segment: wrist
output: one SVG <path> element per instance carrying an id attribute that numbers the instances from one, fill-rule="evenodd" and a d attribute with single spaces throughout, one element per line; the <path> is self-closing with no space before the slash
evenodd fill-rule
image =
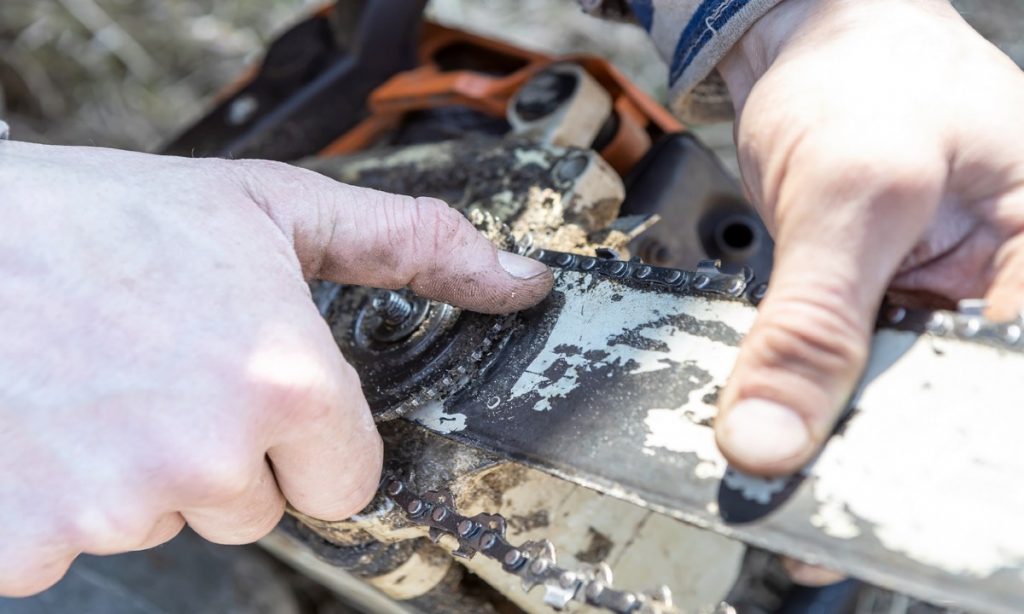
<path id="1" fill-rule="evenodd" d="M 874 42 L 912 38 L 936 27 L 946 31 L 952 20 L 962 28 L 966 26 L 947 0 L 784 0 L 763 15 L 744 35 L 716 67 L 727 84 L 737 110 L 741 109 L 751 89 L 772 66 L 784 59 L 817 52 L 848 33 L 867 30 L 873 34 Z"/>

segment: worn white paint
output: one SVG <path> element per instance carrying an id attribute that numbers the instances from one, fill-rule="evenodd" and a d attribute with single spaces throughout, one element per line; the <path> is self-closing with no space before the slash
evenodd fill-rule
<path id="1" fill-rule="evenodd" d="M 851 539 L 859 536 L 861 532 L 854 517 L 848 511 L 843 504 L 837 501 L 827 499 L 822 502 L 818 509 L 810 518 L 811 525 L 821 530 L 827 535 L 840 539 Z"/>
<path id="2" fill-rule="evenodd" d="M 525 166 L 533 164 L 545 168 L 550 167 L 550 159 L 552 155 L 552 151 L 538 149 L 530 149 L 520 148 L 514 150 L 515 159 L 518 166 Z M 554 148 L 553 151 L 560 151 Z"/>
<path id="3" fill-rule="evenodd" d="M 609 497 L 533 469 L 525 469 L 505 463 L 488 472 L 494 478 L 507 471 L 515 480 L 497 479 L 498 483 L 509 482 L 509 487 L 503 491 L 500 506 L 483 496 L 459 501 L 463 513 L 498 512 L 510 519 L 507 538 L 514 543 L 547 538 L 554 541 L 560 565 L 575 569 L 583 564 L 576 556 L 591 549 L 597 534 L 607 539 L 608 551 L 604 561 L 612 567 L 615 586 L 636 590 L 649 590 L 664 582 L 671 587 L 674 606 L 685 612 L 707 611 L 724 598 L 735 580 L 745 549 L 740 543 L 711 532 L 705 531 L 624 501 Z M 499 563 L 478 555 L 465 565 L 527 612 L 539 614 L 553 612 L 543 601 L 543 589 L 523 592 L 520 578 L 503 571 Z M 599 610 L 575 603 L 568 611 L 594 613 Z M 544 512 L 542 521 L 536 522 L 538 512 Z M 532 518 L 534 523 L 522 522 Z"/>
<path id="4" fill-rule="evenodd" d="M 541 396 L 532 409 L 539 411 L 551 410 L 553 400 L 565 397 L 578 386 L 579 377 L 586 372 L 610 366 L 624 367 L 631 361 L 635 362 L 628 374 L 638 374 L 670 368 L 675 363 L 695 362 L 703 370 L 728 372 L 735 349 L 702 336 L 691 334 L 672 324 L 641 330 L 643 336 L 666 343 L 669 351 L 645 350 L 623 344 L 609 345 L 610 340 L 621 334 L 658 320 L 666 315 L 687 314 L 697 318 L 727 321 L 746 330 L 752 321 L 753 311 L 744 305 L 669 294 L 640 293 L 618 290 L 615 284 L 603 283 L 590 287 L 591 275 L 582 275 L 582 284 L 558 285 L 565 297 L 566 305 L 554 326 L 544 348 L 511 389 L 511 399 L 535 392 Z M 603 359 L 595 360 L 576 354 L 568 354 L 555 350 L 561 346 L 575 346 L 583 352 L 599 350 L 609 353 Z M 569 365 L 560 377 L 553 379 L 544 374 L 560 358 Z M 702 390 L 690 396 L 699 399 L 712 390 Z M 689 402 L 686 407 L 691 411 L 697 411 Z"/>
<path id="5" fill-rule="evenodd" d="M 433 431 L 443 434 L 448 434 L 465 430 L 466 426 L 466 415 L 462 413 L 445 413 L 443 403 L 437 401 L 426 404 L 408 416 L 414 421 Z"/>
<path id="6" fill-rule="evenodd" d="M 1008 564 L 1018 568 L 1024 563 L 1024 399 L 1020 361 L 983 346 L 939 339 L 917 339 L 909 333 L 886 331 L 877 335 L 866 385 L 854 405 L 859 409 L 841 435 L 833 438 L 813 468 L 815 496 L 822 504 L 817 514 L 823 531 L 837 537 L 853 537 L 855 531 L 842 531 L 842 523 L 827 521 L 838 509 L 854 518 L 886 547 L 920 562 L 953 573 L 985 578 Z"/>
<path id="7" fill-rule="evenodd" d="M 745 499 L 759 503 L 766 506 L 775 494 L 782 492 L 788 481 L 784 478 L 776 478 L 768 479 L 742 473 L 732 468 L 727 468 L 722 478 L 723 482 L 730 488 L 739 492 Z"/>
<path id="8" fill-rule="evenodd" d="M 655 447 L 675 452 L 694 454 L 698 460 L 694 475 L 701 479 L 720 479 L 724 474 L 727 464 L 725 459 L 719 451 L 715 442 L 713 430 L 700 424 L 692 418 L 685 408 L 649 410 L 645 421 L 648 431 L 644 447 L 652 453 L 656 453 Z"/>

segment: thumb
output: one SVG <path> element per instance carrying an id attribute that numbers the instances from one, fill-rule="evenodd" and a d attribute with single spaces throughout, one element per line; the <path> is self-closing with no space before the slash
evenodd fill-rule
<path id="1" fill-rule="evenodd" d="M 926 210 L 937 206 L 945 176 L 931 168 L 906 168 L 876 160 L 862 162 L 821 158 L 793 163 L 782 182 L 774 211 L 777 230 L 776 264 L 768 292 L 760 306 L 757 320 L 745 339 L 731 378 L 721 397 L 721 411 L 715 427 L 718 446 L 729 461 L 741 471 L 762 475 L 781 475 L 794 472 L 811 459 L 831 431 L 859 379 L 867 359 L 869 344 L 880 303 L 889 281 L 924 230 L 930 216 Z"/>
<path id="2" fill-rule="evenodd" d="M 554 281 L 550 270 L 538 261 L 497 249 L 457 211 L 438 199 L 403 196 L 342 184 L 314 172 L 279 163 L 249 160 L 233 162 L 248 194 L 292 241 L 305 277 L 384 288 L 408 287 L 419 295 L 478 312 L 505 313 L 535 305 L 548 294 Z"/>

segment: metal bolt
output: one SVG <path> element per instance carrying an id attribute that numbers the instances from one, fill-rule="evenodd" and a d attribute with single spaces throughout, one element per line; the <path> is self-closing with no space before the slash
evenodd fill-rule
<path id="1" fill-rule="evenodd" d="M 469 519 L 461 521 L 458 525 L 457 529 L 459 535 L 463 537 L 467 537 L 473 534 L 477 529 L 476 523 Z"/>
<path id="2" fill-rule="evenodd" d="M 651 238 L 640 245 L 638 252 L 643 260 L 658 265 L 664 265 L 670 262 L 672 255 L 671 250 L 657 239 Z"/>
<path id="3" fill-rule="evenodd" d="M 443 507 L 435 507 L 431 513 L 431 517 L 434 521 L 439 522 L 445 519 L 448 513 L 447 509 Z"/>
<path id="4" fill-rule="evenodd" d="M 1016 344 L 1022 337 L 1024 335 L 1024 331 L 1020 325 L 1016 324 L 1009 324 L 1004 331 L 1004 340 L 1010 344 Z"/>
<path id="5" fill-rule="evenodd" d="M 408 503 L 406 507 L 406 511 L 413 516 L 417 516 L 424 511 L 424 506 L 423 502 L 419 499 L 414 499 Z"/>
<path id="6" fill-rule="evenodd" d="M 634 274 L 637 279 L 645 279 L 650 276 L 653 270 L 650 266 L 645 265 L 638 268 Z"/>
<path id="7" fill-rule="evenodd" d="M 630 593 L 624 593 L 619 596 L 618 601 L 617 607 L 622 610 L 628 610 L 634 606 L 637 600 L 636 596 Z"/>
<path id="8" fill-rule="evenodd" d="M 694 287 L 700 290 L 706 289 L 711 283 L 711 279 L 706 275 L 702 274 L 699 274 L 694 277 L 693 282 Z"/>
<path id="9" fill-rule="evenodd" d="M 586 596 L 591 599 L 596 599 L 604 592 L 605 588 L 604 584 L 599 581 L 593 581 L 588 584 L 586 591 Z"/>
<path id="10" fill-rule="evenodd" d="M 410 317 L 413 311 L 413 304 L 399 293 L 392 291 L 386 290 L 375 293 L 372 302 L 372 307 L 381 319 L 388 324 L 395 326 L 400 324 Z"/>
<path id="11" fill-rule="evenodd" d="M 505 565 L 509 567 L 514 568 L 518 566 L 523 562 L 524 558 L 520 550 L 513 548 L 506 553 L 503 559 Z"/>
<path id="12" fill-rule="evenodd" d="M 727 292 L 732 295 L 736 295 L 742 292 L 745 286 L 745 282 L 741 279 L 735 278 L 730 281 L 727 288 Z"/>
<path id="13" fill-rule="evenodd" d="M 393 497 L 401 493 L 404 489 L 404 485 L 400 481 L 396 480 L 392 480 L 388 485 L 386 491 L 388 495 Z"/>
<path id="14" fill-rule="evenodd" d="M 627 264 L 624 262 L 618 261 L 620 262 L 613 262 L 609 270 L 612 275 L 618 276 L 623 274 L 627 269 Z"/>
<path id="15" fill-rule="evenodd" d="M 556 258 L 556 262 L 558 266 L 566 267 L 570 266 L 573 262 L 575 258 L 572 254 L 565 253 L 560 255 Z"/>
<path id="16" fill-rule="evenodd" d="M 568 182 L 574 180 L 580 176 L 588 166 L 588 159 L 583 156 L 573 156 L 559 161 L 554 168 L 554 175 L 559 181 Z"/>
<path id="17" fill-rule="evenodd" d="M 589 271 L 593 269 L 597 264 L 597 260 L 593 258 L 583 258 L 580 262 L 579 268 L 584 271 Z"/>
<path id="18" fill-rule="evenodd" d="M 935 312 L 926 325 L 928 331 L 938 334 L 947 334 L 951 327 L 951 323 L 950 319 L 946 313 L 939 312 Z"/>
<path id="19" fill-rule="evenodd" d="M 762 283 L 754 290 L 753 294 L 753 298 L 755 301 L 759 301 L 763 299 L 766 295 L 768 290 L 768 284 Z"/>
<path id="20" fill-rule="evenodd" d="M 976 317 L 971 317 L 963 322 L 960 328 L 960 331 L 962 335 L 968 338 L 976 336 L 981 330 L 982 325 L 980 320 Z"/>
<path id="21" fill-rule="evenodd" d="M 496 536 L 492 533 L 488 532 L 483 535 L 480 540 L 480 550 L 487 550 L 495 544 L 497 540 Z"/>
<path id="22" fill-rule="evenodd" d="M 530 565 L 530 571 L 535 574 L 540 574 L 547 570 L 549 564 L 548 561 L 542 558 L 536 558 Z"/>
<path id="23" fill-rule="evenodd" d="M 564 571 L 559 578 L 559 582 L 562 588 L 568 588 L 572 586 L 577 581 L 577 577 L 573 572 L 569 571 Z"/>
<path id="24" fill-rule="evenodd" d="M 675 284 L 681 280 L 684 276 L 682 272 L 678 271 L 671 271 L 665 279 L 666 283 L 671 284 Z"/>

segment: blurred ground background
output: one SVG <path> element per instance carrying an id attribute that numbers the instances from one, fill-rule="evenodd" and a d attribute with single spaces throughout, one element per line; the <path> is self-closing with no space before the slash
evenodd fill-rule
<path id="1" fill-rule="evenodd" d="M 4 91 L 0 112 L 13 126 L 18 139 L 69 144 L 93 144 L 151 151 L 203 112 L 214 94 L 259 57 L 266 43 L 276 33 L 322 2 L 315 0 L 4 0 L 0 4 L 0 86 Z M 643 32 L 635 26 L 604 22 L 582 14 L 574 0 L 433 0 L 430 11 L 441 21 L 549 52 L 593 52 L 610 58 L 647 90 L 663 98 L 665 69 Z M 1024 0 L 955 0 L 959 8 L 985 34 L 1000 44 L 1024 66 Z M 729 129 L 711 130 L 707 137 L 720 147 L 728 142 Z"/>

